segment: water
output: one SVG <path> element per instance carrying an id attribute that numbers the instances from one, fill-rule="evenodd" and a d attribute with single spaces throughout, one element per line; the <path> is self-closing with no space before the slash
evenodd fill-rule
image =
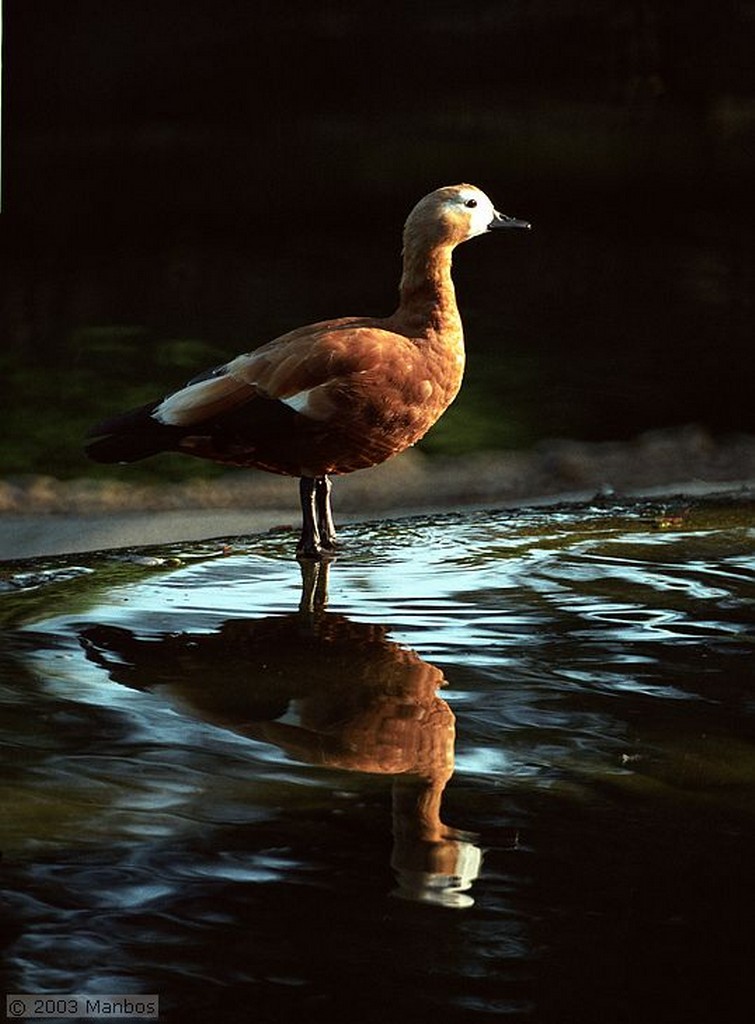
<path id="1" fill-rule="evenodd" d="M 2 603 L 5 624 L 0 732 L 4 747 L 2 852 L 6 992 L 160 993 L 163 1021 L 494 1020 L 601 1022 L 738 1021 L 749 974 L 755 791 L 753 639 L 755 635 L 755 518 L 751 502 L 733 499 L 462 514 L 347 527 L 339 560 L 303 581 L 287 534 L 137 553 L 56 559 L 7 567 Z"/>

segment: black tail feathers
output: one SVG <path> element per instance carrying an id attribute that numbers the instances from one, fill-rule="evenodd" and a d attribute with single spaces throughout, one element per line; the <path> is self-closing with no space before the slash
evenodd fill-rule
<path id="1" fill-rule="evenodd" d="M 174 450 L 177 442 L 184 433 L 185 429 L 163 425 L 151 416 L 158 403 L 151 403 L 101 422 L 91 429 L 87 435 L 93 439 L 85 445 L 86 455 L 94 461 L 102 463 L 133 462 L 167 451 Z"/>

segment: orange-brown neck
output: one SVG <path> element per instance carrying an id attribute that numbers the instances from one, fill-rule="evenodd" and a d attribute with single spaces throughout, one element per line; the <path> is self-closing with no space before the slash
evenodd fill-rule
<path id="1" fill-rule="evenodd" d="M 405 245 L 402 277 L 399 288 L 399 308 L 394 316 L 415 335 L 438 334 L 461 335 L 461 325 L 451 273 L 453 246 L 446 244 L 431 246 L 414 244 L 410 241 Z"/>

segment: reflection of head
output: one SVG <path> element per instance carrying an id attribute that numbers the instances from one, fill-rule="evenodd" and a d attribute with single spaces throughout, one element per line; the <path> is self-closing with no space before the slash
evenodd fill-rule
<path id="1" fill-rule="evenodd" d="M 465 908 L 473 905 L 474 900 L 467 892 L 479 875 L 483 853 L 472 841 L 449 840 L 432 843 L 415 843 L 408 849 L 403 848 L 396 841 L 391 863 L 397 877 L 398 887 L 392 895 L 408 900 L 451 908 Z M 419 869 L 418 862 L 424 858 L 424 869 Z"/>
<path id="2" fill-rule="evenodd" d="M 470 907 L 474 901 L 466 892 L 479 875 L 483 853 L 475 842 L 478 836 L 446 826 L 440 819 L 441 801 L 446 779 L 404 775 L 395 778 L 393 788 L 393 825 L 394 843 L 391 865 L 397 875 L 398 887 L 392 894 L 405 899 L 453 908 Z"/>

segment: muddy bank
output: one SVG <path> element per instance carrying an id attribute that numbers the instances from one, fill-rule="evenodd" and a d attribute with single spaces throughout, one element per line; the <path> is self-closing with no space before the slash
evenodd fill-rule
<path id="1" fill-rule="evenodd" d="M 697 426 L 680 429 L 648 432 L 629 442 L 590 443 L 562 440 L 549 441 L 527 451 L 483 453 L 450 459 L 431 458 L 413 450 L 379 467 L 337 480 L 334 502 L 338 518 L 351 519 L 427 509 L 437 510 L 467 505 L 508 505 L 567 495 L 630 494 L 651 489 L 682 490 L 728 489 L 755 484 L 755 436 L 743 435 L 716 438 Z M 63 482 L 46 476 L 0 481 L 0 559 L 47 554 L 253 532 L 276 526 L 295 525 L 298 519 L 297 488 L 292 480 L 254 471 L 232 471 L 222 477 L 161 486 L 83 479 Z"/>

